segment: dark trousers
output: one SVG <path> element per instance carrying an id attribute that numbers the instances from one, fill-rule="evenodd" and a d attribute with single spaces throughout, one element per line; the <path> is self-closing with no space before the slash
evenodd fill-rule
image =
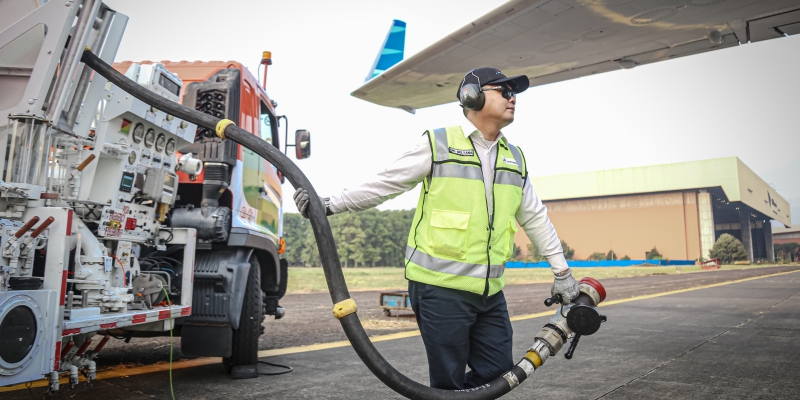
<path id="1" fill-rule="evenodd" d="M 512 350 L 512 328 L 503 291 L 488 297 L 463 291 L 423 284 L 415 281 L 409 281 L 409 296 L 426 349 L 429 368 L 430 386 L 434 388 L 453 390 L 474 388 L 489 382 L 498 377 L 513 367 Z M 465 373 L 466 366 L 471 370 Z"/>

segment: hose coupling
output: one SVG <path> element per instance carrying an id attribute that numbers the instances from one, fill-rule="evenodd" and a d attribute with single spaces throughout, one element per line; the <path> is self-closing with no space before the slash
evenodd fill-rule
<path id="1" fill-rule="evenodd" d="M 508 383 L 511 389 L 512 389 L 519 385 L 520 382 L 516 375 L 515 375 L 513 371 L 508 371 L 502 376 Z"/>
<path id="2" fill-rule="evenodd" d="M 551 355 L 551 351 L 550 347 L 546 341 L 537 338 L 534 343 L 528 351 L 529 355 L 532 351 L 540 358 L 540 362 L 539 366 L 534 364 L 537 368 L 545 362 Z"/>

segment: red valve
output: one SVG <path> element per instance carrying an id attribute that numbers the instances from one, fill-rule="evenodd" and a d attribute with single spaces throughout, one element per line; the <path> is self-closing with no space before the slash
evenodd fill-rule
<path id="1" fill-rule="evenodd" d="M 597 291 L 600 296 L 600 302 L 604 301 L 606 297 L 606 292 L 603 286 L 600 282 L 593 278 L 589 277 L 583 277 L 579 283 L 588 285 L 592 287 Z"/>

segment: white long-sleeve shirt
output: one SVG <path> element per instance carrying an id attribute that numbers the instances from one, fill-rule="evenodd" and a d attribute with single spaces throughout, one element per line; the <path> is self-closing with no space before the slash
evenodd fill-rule
<path id="1" fill-rule="evenodd" d="M 330 197 L 330 210 L 335 213 L 350 211 L 362 211 L 379 205 L 413 188 L 431 174 L 432 156 L 427 135 L 423 135 L 414 148 L 404 154 L 384 171 L 380 173 L 372 180 L 354 188 L 346 189 L 341 193 Z M 541 255 L 545 257 L 555 274 L 568 268 L 558 236 L 547 214 L 547 208 L 538 197 L 528 176 L 523 187 L 521 204 L 515 216 L 517 221 Z M 492 151 L 498 140 L 502 140 L 503 134 L 499 134 L 496 141 L 486 141 L 480 131 L 468 122 L 461 128 L 472 140 L 481 163 L 483 172 L 488 210 L 493 210 L 493 196 L 492 185 L 497 153 Z"/>

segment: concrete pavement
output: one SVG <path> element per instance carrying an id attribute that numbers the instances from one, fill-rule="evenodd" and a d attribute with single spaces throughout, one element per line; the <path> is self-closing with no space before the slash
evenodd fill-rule
<path id="1" fill-rule="evenodd" d="M 563 353 L 551 359 L 528 380 L 504 398 L 513 399 L 557 398 L 568 399 L 765 398 L 798 398 L 800 391 L 800 365 L 796 360 L 800 348 L 800 271 L 736 283 L 613 304 L 600 308 L 609 320 L 596 335 L 583 338 L 572 360 L 564 360 Z M 296 371 L 286 375 L 262 377 L 256 380 L 233 381 L 220 372 L 221 364 L 176 370 L 173 374 L 176 399 L 268 398 L 273 399 L 388 399 L 401 398 L 376 379 L 362 363 L 350 346 L 330 349 L 270 357 L 265 360 L 292 366 Z M 77 391 L 58 395 L 82 399 L 170 398 L 168 372 L 97 381 L 90 391 L 81 386 Z M 380 342 L 375 345 L 392 365 L 412 379 L 427 383 L 427 365 L 421 338 L 416 337 Z M 521 357 L 549 316 L 514 322 L 515 358 Z M 43 389 L 0 393 L 0 399 L 25 399 L 42 396 Z M 277 371 L 264 366 L 263 371 Z"/>

